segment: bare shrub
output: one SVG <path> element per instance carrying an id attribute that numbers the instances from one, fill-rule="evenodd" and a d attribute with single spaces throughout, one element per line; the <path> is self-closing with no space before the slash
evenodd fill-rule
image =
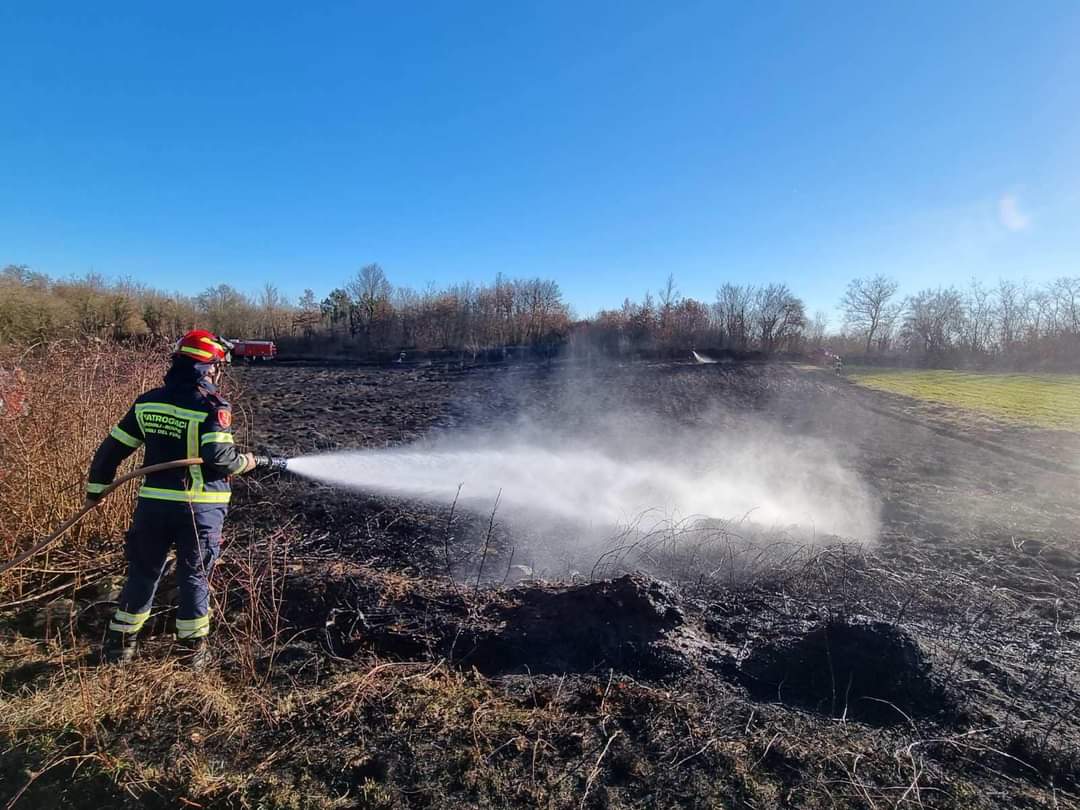
<path id="1" fill-rule="evenodd" d="M 40 539 L 79 509 L 84 497 L 83 485 L 87 468 L 97 446 L 139 393 L 161 382 L 168 356 L 156 344 L 125 345 L 96 341 L 57 341 L 17 353 L 10 350 L 0 358 L 0 366 L 9 372 L 7 385 L 19 388 L 10 398 L 22 407 L 7 407 L 0 415 L 0 559 L 8 560 Z M 112 495 L 54 547 L 40 557 L 6 573 L 0 581 L 0 601 L 19 599 L 71 583 L 83 584 L 113 564 L 122 550 L 117 540 L 128 524 L 135 495 L 134 485 Z M 137 453 L 127 464 L 129 469 L 139 457 Z"/>

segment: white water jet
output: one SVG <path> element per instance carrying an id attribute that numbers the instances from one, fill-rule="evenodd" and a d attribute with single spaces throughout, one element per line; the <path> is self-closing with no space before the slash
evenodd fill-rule
<path id="1" fill-rule="evenodd" d="M 546 519 L 578 522 L 596 527 L 630 524 L 649 512 L 659 519 L 680 520 L 695 516 L 725 520 L 749 518 L 756 524 L 799 527 L 817 533 L 872 540 L 877 532 L 876 508 L 855 475 L 835 461 L 822 444 L 809 443 L 781 448 L 758 436 L 752 444 L 695 440 L 664 456 L 627 454 L 624 448 L 594 447 L 580 442 L 560 445 L 507 439 L 473 437 L 439 445 L 420 445 L 396 449 L 342 452 L 290 459 L 289 471 L 338 486 L 448 504 L 459 494 L 461 503 L 480 511 L 490 510 L 498 497 L 500 516 L 529 521 L 534 526 Z"/>

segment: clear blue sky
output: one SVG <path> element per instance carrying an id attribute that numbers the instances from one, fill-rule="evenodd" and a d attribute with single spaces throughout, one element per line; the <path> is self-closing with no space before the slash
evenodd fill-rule
<path id="1" fill-rule="evenodd" d="M 269 279 L 294 296 L 310 285 L 320 297 L 364 264 L 377 260 L 397 284 L 493 279 L 496 274 L 554 277 L 581 315 L 659 287 L 671 271 L 683 293 L 710 300 L 721 281 L 787 281 L 812 309 L 834 307 L 848 278 L 881 272 L 897 276 L 905 289 L 1005 275 L 1038 281 L 1080 271 L 1080 2 L 716 2 L 204 3 L 11 1 L 0 6 L 0 263 L 20 263 L 59 276 L 92 270 L 191 293 L 224 280 L 250 292 Z"/>

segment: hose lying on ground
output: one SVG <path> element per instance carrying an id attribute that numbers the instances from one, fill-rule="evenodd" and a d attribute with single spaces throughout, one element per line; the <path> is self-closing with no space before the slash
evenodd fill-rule
<path id="1" fill-rule="evenodd" d="M 54 532 L 31 548 L 0 566 L 0 575 L 24 562 L 39 553 L 62 536 L 98 505 L 112 492 L 127 481 L 153 473 L 185 466 L 195 466 L 203 463 L 201 458 L 189 458 L 156 464 L 136 469 L 116 479 L 102 491 L 98 500 L 84 505 L 81 510 L 63 524 Z"/>

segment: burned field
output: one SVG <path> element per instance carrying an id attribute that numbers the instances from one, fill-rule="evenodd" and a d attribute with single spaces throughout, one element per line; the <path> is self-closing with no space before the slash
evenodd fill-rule
<path id="1" fill-rule="evenodd" d="M 619 674 L 659 685 L 702 679 L 685 704 L 746 695 L 743 715 L 791 712 L 792 734 L 775 725 L 781 750 L 804 751 L 771 775 L 774 801 L 799 804 L 829 769 L 851 789 L 861 782 L 828 747 L 854 734 L 890 757 L 915 742 L 913 762 L 892 761 L 897 772 L 871 780 L 883 801 L 922 780 L 927 803 L 969 805 L 981 791 L 990 803 L 1044 791 L 1049 800 L 1076 789 L 1075 663 L 1080 627 L 1074 624 L 1080 563 L 1073 542 L 1080 519 L 1072 494 L 1076 479 L 1027 460 L 1031 431 L 998 431 L 992 441 L 928 419 L 920 427 L 888 398 L 874 398 L 826 375 L 781 366 L 639 365 L 595 368 L 500 366 L 463 371 L 436 368 L 253 370 L 243 381 L 252 405 L 254 435 L 287 452 L 408 442 L 431 432 L 503 427 L 527 415 L 530 422 L 587 423 L 618 406 L 655 414 L 695 431 L 737 432 L 765 422 L 792 436 L 811 436 L 825 442 L 870 485 L 880 505 L 880 537 L 866 546 L 825 538 L 813 546 L 779 532 L 748 532 L 738 524 L 710 537 L 719 547 L 686 563 L 697 538 L 675 536 L 648 555 L 609 555 L 596 570 L 550 572 L 597 583 L 472 592 L 475 581 L 509 585 L 521 577 L 512 560 L 528 559 L 528 532 L 508 527 L 477 571 L 488 516 L 459 513 L 452 527 L 447 504 L 395 501 L 306 484 L 277 493 L 316 555 L 442 583 L 461 605 L 443 614 L 431 600 L 395 612 L 378 586 L 350 597 L 341 591 L 291 620 L 299 627 L 333 615 L 332 643 L 410 659 L 453 660 L 491 676 L 573 676 L 586 689 Z M 304 389 L 332 391 L 323 413 L 293 414 L 287 403 Z M 653 581 L 608 578 L 651 573 Z M 305 437 L 303 424 L 319 425 L 317 436 Z"/>
<path id="2" fill-rule="evenodd" d="M 613 433 L 661 423 L 693 436 L 770 434 L 770 456 L 814 443 L 861 482 L 877 523 L 873 537 L 836 537 L 734 515 L 622 528 L 574 547 L 573 521 L 548 526 L 446 501 L 346 490 L 288 476 L 251 484 L 238 492 L 219 573 L 219 671 L 204 683 L 163 663 L 166 640 L 152 641 L 136 675 L 101 671 L 83 677 L 77 695 L 59 699 L 63 668 L 41 652 L 2 672 L 9 717 L 41 716 L 40 701 L 58 703 L 47 715 L 67 760 L 30 782 L 21 802 L 174 806 L 179 799 L 204 806 L 363 807 L 930 807 L 1075 806 L 1080 802 L 1079 555 L 1073 435 L 997 425 L 971 426 L 898 397 L 862 390 L 828 374 L 784 365 L 651 363 L 479 367 L 289 365 L 236 370 L 234 399 L 243 405 L 246 440 L 289 455 L 403 445 L 437 436 L 558 432 Z M 0 798 L 10 799 L 55 754 L 13 732 Z M 74 658 L 99 632 L 104 610 L 88 606 L 52 641 Z M 81 720 L 79 702 L 121 694 L 134 693 L 92 721 Z M 750 473 L 750 452 L 730 457 L 734 480 Z M 152 709 L 134 682 L 174 698 Z M 159 770 L 169 761 L 184 763 L 178 775 Z"/>

